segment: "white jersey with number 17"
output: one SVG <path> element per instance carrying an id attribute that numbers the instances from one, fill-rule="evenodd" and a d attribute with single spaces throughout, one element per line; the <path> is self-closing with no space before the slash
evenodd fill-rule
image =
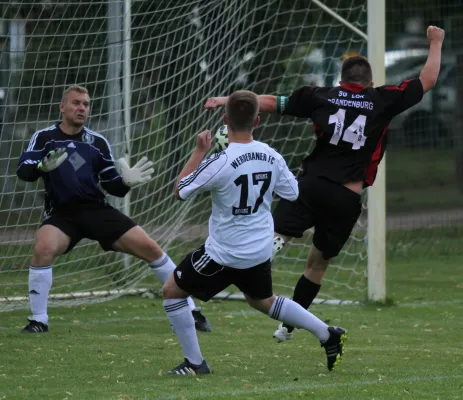
<path id="1" fill-rule="evenodd" d="M 240 269 L 253 267 L 271 258 L 274 226 L 271 213 L 272 193 L 291 201 L 297 200 L 298 194 L 298 187 L 296 179 L 287 166 L 282 156 L 269 146 L 258 141 L 244 144 L 232 142 L 225 151 L 212 155 L 203 161 L 198 168 L 179 182 L 178 186 L 180 198 L 185 200 L 205 191 L 210 191 L 212 199 L 212 212 L 209 222 L 209 235 L 205 243 L 206 252 L 214 261 L 221 265 Z"/>

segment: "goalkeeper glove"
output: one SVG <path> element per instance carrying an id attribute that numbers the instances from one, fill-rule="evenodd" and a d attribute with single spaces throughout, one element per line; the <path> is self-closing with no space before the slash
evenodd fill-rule
<path id="1" fill-rule="evenodd" d="M 130 187 L 134 187 L 141 184 L 146 183 L 152 179 L 151 174 L 154 174 L 154 169 L 150 167 L 154 164 L 145 157 L 142 157 L 131 169 L 127 162 L 124 158 L 120 158 L 117 162 L 123 182 Z"/>
<path id="2" fill-rule="evenodd" d="M 66 152 L 66 148 L 58 148 L 56 151 L 52 150 L 40 161 L 38 165 L 38 169 L 44 172 L 49 172 L 54 170 L 60 166 L 68 157 L 68 153 Z"/>

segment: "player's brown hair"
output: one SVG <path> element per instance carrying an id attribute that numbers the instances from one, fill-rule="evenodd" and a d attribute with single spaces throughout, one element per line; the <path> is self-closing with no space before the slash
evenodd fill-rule
<path id="1" fill-rule="evenodd" d="M 67 95 L 71 92 L 76 92 L 89 95 L 89 94 L 88 90 L 84 87 L 77 85 L 73 85 L 69 87 L 63 92 L 62 101 L 64 102 L 66 99 Z"/>
<path id="2" fill-rule="evenodd" d="M 225 113 L 227 118 L 227 123 L 232 131 L 240 132 L 243 131 L 252 131 L 259 111 L 259 101 L 257 95 L 251 91 L 243 90 L 235 92 L 229 96 L 225 109 Z"/>
<path id="3" fill-rule="evenodd" d="M 371 65 L 365 57 L 361 56 L 354 56 L 346 59 L 343 63 L 341 73 L 341 81 L 344 83 L 358 83 L 367 86 L 372 82 L 372 72 Z"/>

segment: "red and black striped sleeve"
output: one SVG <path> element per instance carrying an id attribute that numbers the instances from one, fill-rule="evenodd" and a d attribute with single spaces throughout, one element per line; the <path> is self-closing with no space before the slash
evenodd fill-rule
<path id="1" fill-rule="evenodd" d="M 386 103 L 387 110 L 391 117 L 393 117 L 399 114 L 417 104 L 422 100 L 424 92 L 420 79 L 412 79 L 402 82 L 399 86 L 387 85 L 376 88 L 380 95 Z"/>

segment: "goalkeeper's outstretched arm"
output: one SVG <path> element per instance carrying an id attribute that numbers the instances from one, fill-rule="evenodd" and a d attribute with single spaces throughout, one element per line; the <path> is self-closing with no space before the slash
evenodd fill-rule
<path id="1" fill-rule="evenodd" d="M 113 157 L 109 142 L 105 140 L 101 142 L 99 163 L 98 168 L 99 182 L 101 187 L 109 194 L 116 197 L 123 198 L 130 190 L 130 186 L 124 182 L 122 174 L 119 173 L 116 168 L 116 163 Z"/>
<path id="2" fill-rule="evenodd" d="M 150 181 L 154 172 L 153 163 L 146 158 L 148 157 L 142 157 L 132 168 L 123 157 L 116 161 L 114 160 L 110 146 L 108 142 L 104 140 L 104 144 L 100 149 L 100 154 L 99 173 L 100 183 L 103 189 L 110 194 L 117 197 L 123 197 L 129 192 L 131 188 L 144 184 Z"/>
<path id="3" fill-rule="evenodd" d="M 279 111 L 278 105 L 278 101 L 279 97 L 271 95 L 259 95 L 259 112 L 267 112 L 274 113 Z M 216 97 L 208 98 L 204 106 L 207 110 L 213 110 L 217 108 L 225 106 L 228 100 L 228 96 L 223 97 Z"/>
<path id="4" fill-rule="evenodd" d="M 109 194 L 116 197 L 123 198 L 130 191 L 130 187 L 126 185 L 123 181 L 121 176 L 120 176 L 116 178 L 116 179 L 108 181 L 102 181 L 100 177 L 100 184 L 103 189 Z"/>
<path id="5" fill-rule="evenodd" d="M 58 152 L 50 151 L 47 155 L 45 147 L 47 140 L 43 131 L 36 131 L 32 137 L 27 147 L 20 156 L 16 173 L 19 179 L 28 182 L 32 182 L 36 181 L 41 177 L 43 172 L 48 172 L 57 167 L 66 159 L 67 155 L 64 148 Z"/>
<path id="6" fill-rule="evenodd" d="M 41 176 L 41 172 L 38 166 L 40 159 L 34 160 L 26 159 L 27 155 L 26 156 L 25 152 L 21 155 L 16 172 L 17 177 L 21 180 L 27 182 L 34 182 L 38 180 Z"/>

